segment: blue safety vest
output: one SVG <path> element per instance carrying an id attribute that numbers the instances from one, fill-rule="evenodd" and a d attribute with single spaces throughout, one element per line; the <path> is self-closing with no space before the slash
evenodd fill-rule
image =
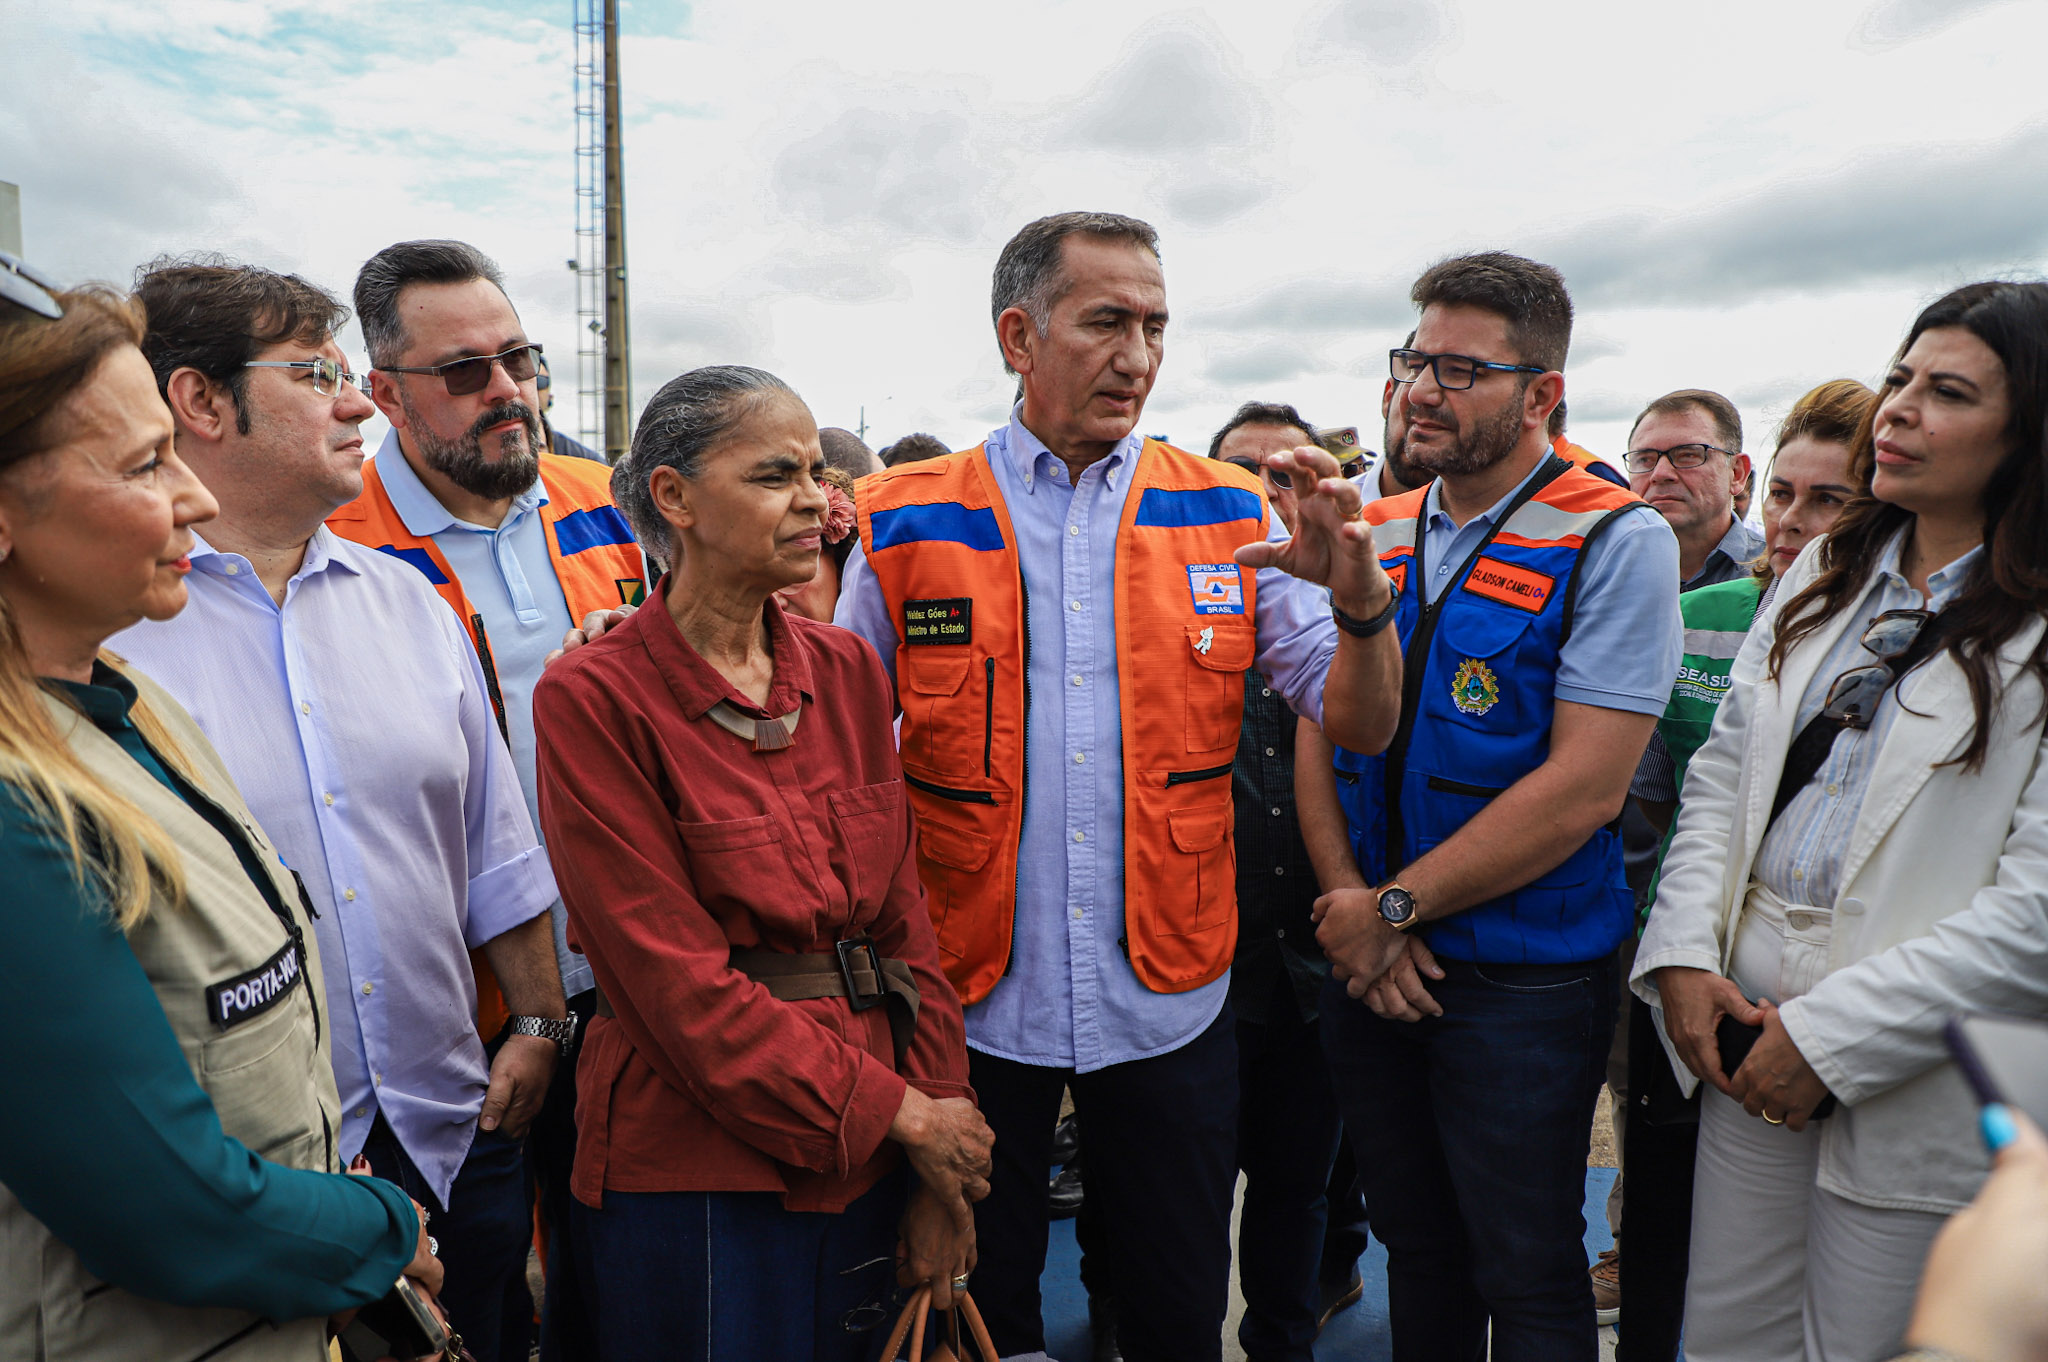
<path id="1" fill-rule="evenodd" d="M 1405 656 L 1402 719 L 1386 754 L 1372 757 L 1337 748 L 1338 789 L 1358 864 L 1370 883 L 1380 884 L 1461 829 L 1485 804 L 1541 764 L 1549 750 L 1560 651 L 1569 634 L 1584 549 L 1638 500 L 1629 493 L 1551 455 L 1432 604 L 1426 604 L 1422 515 L 1427 488 L 1367 506 L 1383 565 L 1400 593 L 1396 621 Z M 1599 959 L 1611 953 L 1633 928 L 1633 898 L 1624 879 L 1620 837 L 1612 826 L 1601 829 L 1555 868 L 1516 890 L 1419 929 L 1433 952 L 1449 958 L 1480 963 L 1568 963 Z"/>

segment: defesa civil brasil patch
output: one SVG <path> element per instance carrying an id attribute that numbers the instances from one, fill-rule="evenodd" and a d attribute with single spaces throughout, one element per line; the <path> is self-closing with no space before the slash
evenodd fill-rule
<path id="1" fill-rule="evenodd" d="M 1236 563 L 1192 564 L 1186 567 L 1195 614 L 1200 615 L 1232 614 L 1241 616 L 1245 613 L 1242 568 Z"/>

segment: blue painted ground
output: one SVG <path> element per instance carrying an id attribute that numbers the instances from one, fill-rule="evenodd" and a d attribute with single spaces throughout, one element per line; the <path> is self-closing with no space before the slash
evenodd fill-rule
<path id="1" fill-rule="evenodd" d="M 1041 1285 L 1049 1355 L 1061 1362 L 1087 1362 L 1090 1352 L 1086 1302 L 1078 1277 L 1079 1254 L 1072 1219 L 1053 1224 L 1046 1269 Z M 1375 1239 L 1360 1264 L 1366 1291 L 1358 1304 L 1336 1316 L 1316 1344 L 1318 1362 L 1385 1362 L 1391 1355 L 1385 1285 L 1385 1250 Z M 1587 1169 L 1586 1242 L 1589 1261 L 1612 1244 L 1605 1218 L 1605 1202 L 1615 1174 L 1612 1168 Z"/>

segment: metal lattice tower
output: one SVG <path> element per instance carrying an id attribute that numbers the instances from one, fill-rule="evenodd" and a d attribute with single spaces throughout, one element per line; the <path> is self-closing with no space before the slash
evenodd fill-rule
<path id="1" fill-rule="evenodd" d="M 576 157 L 575 256 L 578 332 L 577 373 L 577 418 L 582 442 L 603 450 L 604 389 L 605 243 L 604 165 L 605 141 L 604 96 L 604 0 L 572 0 L 574 28 L 574 97 L 577 134 Z"/>

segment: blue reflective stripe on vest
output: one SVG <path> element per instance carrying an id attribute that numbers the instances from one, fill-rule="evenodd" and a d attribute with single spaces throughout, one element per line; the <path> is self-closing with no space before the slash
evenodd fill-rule
<path id="1" fill-rule="evenodd" d="M 563 555 L 570 556 L 592 548 L 614 545 L 635 545 L 637 541 L 627 521 L 614 506 L 604 505 L 572 512 L 556 523 L 557 542 Z"/>
<path id="2" fill-rule="evenodd" d="M 434 587 L 447 585 L 450 579 L 444 574 L 425 550 L 420 548 L 400 548 L 389 544 L 380 546 L 380 551 L 405 561 L 420 571 Z"/>
<path id="3" fill-rule="evenodd" d="M 871 518 L 873 549 L 878 551 L 902 544 L 923 541 L 951 541 L 982 551 L 1002 550 L 1004 544 L 998 518 L 992 508 L 971 509 L 956 503 L 934 503 L 907 506 L 876 512 Z"/>
<path id="4" fill-rule="evenodd" d="M 1261 516 L 1260 499 L 1255 493 L 1236 487 L 1214 487 L 1194 490 L 1145 489 L 1133 524 L 1143 527 L 1183 528 L 1226 523 L 1241 520 L 1258 521 Z"/>

